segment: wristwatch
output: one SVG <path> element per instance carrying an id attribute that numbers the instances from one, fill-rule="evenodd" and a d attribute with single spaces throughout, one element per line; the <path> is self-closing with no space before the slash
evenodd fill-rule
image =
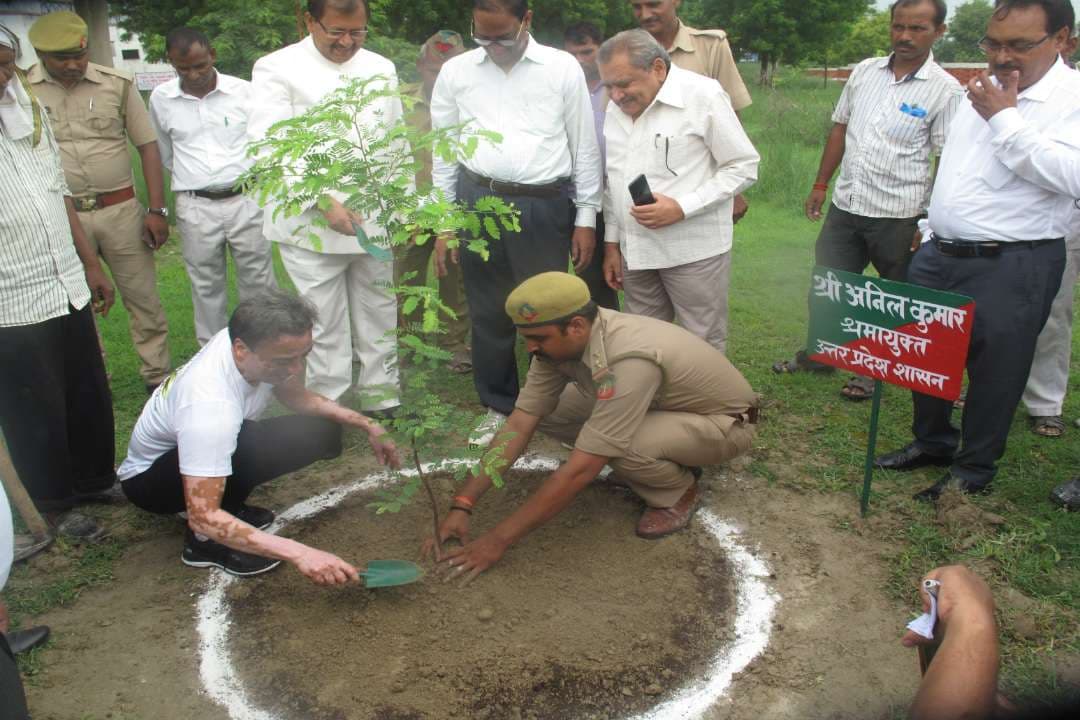
<path id="1" fill-rule="evenodd" d="M 147 213 L 155 214 L 167 219 L 169 214 L 167 207 L 162 207 L 160 208 L 147 208 Z"/>

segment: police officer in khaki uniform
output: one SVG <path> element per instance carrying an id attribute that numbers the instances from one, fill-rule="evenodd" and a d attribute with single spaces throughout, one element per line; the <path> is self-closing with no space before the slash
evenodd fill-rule
<path id="1" fill-rule="evenodd" d="M 640 26 L 648 32 L 667 50 L 672 62 L 680 68 L 712 78 L 719 82 L 729 96 L 736 114 L 753 102 L 737 68 L 725 31 L 718 29 L 700 30 L 686 26 L 676 15 L 682 0 L 630 0 L 633 13 Z M 733 209 L 733 219 L 736 223 L 747 213 L 748 205 L 740 193 L 735 199 Z"/>
<path id="2" fill-rule="evenodd" d="M 46 109 L 61 151 L 63 168 L 82 225 L 93 247 L 106 261 L 130 317 L 131 336 L 141 360 L 140 374 L 149 391 L 167 377 L 170 365 L 167 343 L 167 321 L 158 295 L 153 252 L 164 244 L 169 236 L 160 154 L 147 111 L 129 73 L 88 62 L 87 24 L 74 12 L 62 11 L 42 16 L 30 27 L 29 38 L 42 61 L 29 69 L 28 80 Z M 128 147 L 128 139 L 138 150 L 151 206 L 146 214 L 136 199 Z"/>
<path id="3" fill-rule="evenodd" d="M 403 86 L 401 91 L 415 98 L 415 103 L 406 113 L 406 122 L 421 132 L 431 132 L 430 101 L 436 79 L 443 63 L 465 51 L 461 34 L 448 30 L 440 30 L 431 36 L 421 48 L 416 65 L 422 82 L 416 84 Z M 447 261 L 439 270 L 446 270 L 439 277 L 439 297 L 457 316 L 447 322 L 447 334 L 439 342 L 453 354 L 448 367 L 454 372 L 467 373 L 472 371 L 471 355 L 468 345 L 469 330 L 468 311 L 460 265 Z M 415 273 L 409 284 L 425 284 L 435 243 L 429 241 L 422 245 L 411 243 L 397 249 L 394 268 L 394 283 L 400 285 L 406 273 Z M 426 150 L 418 154 L 422 166 L 416 177 L 416 188 L 430 188 L 432 183 L 432 155 Z M 399 324 L 404 327 L 408 324 L 418 325 L 422 320 L 422 311 L 418 308 L 410 315 L 401 317 Z"/>
<path id="4" fill-rule="evenodd" d="M 726 462 L 750 450 L 757 420 L 756 393 L 722 353 L 684 329 L 663 321 L 596 307 L 584 281 L 565 272 L 547 272 L 530 278 L 510 293 L 505 306 L 534 359 L 514 410 L 489 447 L 503 446 L 502 455 L 511 464 L 522 454 L 536 429 L 575 446 L 568 460 L 517 510 L 476 541 L 468 542 L 469 519 L 476 502 L 492 483 L 486 473 L 468 479 L 438 532 L 442 541 L 454 536 L 466 544 L 442 558 L 458 573 L 473 577 L 494 564 L 510 545 L 555 516 L 609 464 L 616 475 L 648 505 L 637 526 L 637 535 L 648 539 L 659 538 L 685 527 L 695 509 L 700 466 Z"/>

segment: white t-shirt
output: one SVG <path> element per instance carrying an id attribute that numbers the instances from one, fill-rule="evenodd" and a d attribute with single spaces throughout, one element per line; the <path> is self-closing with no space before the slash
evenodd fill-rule
<path id="1" fill-rule="evenodd" d="M 226 477 L 232 474 L 232 456 L 236 449 L 238 432 L 244 419 L 257 419 L 270 401 L 273 387 L 265 382 L 252 386 L 241 375 L 235 364 L 232 352 L 232 344 L 227 328 L 220 331 L 187 363 L 176 371 L 156 389 L 144 408 L 132 433 L 127 455 L 117 472 L 119 480 L 126 480 L 145 471 L 160 457 L 174 448 L 179 448 L 179 468 L 182 475 L 202 477 Z"/>

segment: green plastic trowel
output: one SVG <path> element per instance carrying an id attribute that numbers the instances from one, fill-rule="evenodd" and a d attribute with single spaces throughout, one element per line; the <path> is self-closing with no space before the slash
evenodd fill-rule
<path id="1" fill-rule="evenodd" d="M 390 250 L 372 241 L 359 223 L 353 222 L 353 226 L 357 240 L 361 247 L 376 260 L 382 262 L 389 262 L 393 260 L 393 255 Z"/>
<path id="2" fill-rule="evenodd" d="M 423 570 L 414 562 L 399 560 L 374 560 L 368 562 L 367 567 L 360 574 L 364 579 L 365 587 L 369 588 L 395 586 L 412 583 L 420 579 L 423 575 Z"/>

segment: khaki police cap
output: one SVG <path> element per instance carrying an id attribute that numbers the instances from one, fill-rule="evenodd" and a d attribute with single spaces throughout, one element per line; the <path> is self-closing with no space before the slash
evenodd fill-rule
<path id="1" fill-rule="evenodd" d="M 443 61 L 464 52 L 464 43 L 461 35 L 455 31 L 443 29 L 436 32 L 424 42 L 420 50 L 420 58 L 431 57 L 431 59 Z"/>
<path id="2" fill-rule="evenodd" d="M 88 45 L 87 26 L 84 20 L 72 11 L 59 11 L 44 15 L 34 22 L 29 31 L 28 36 L 35 50 L 39 52 L 72 54 L 84 52 Z"/>
<path id="3" fill-rule="evenodd" d="M 591 299 L 588 287 L 584 281 L 573 275 L 563 272 L 547 272 L 532 277 L 519 285 L 509 296 L 505 304 L 505 311 L 517 327 L 533 327 L 552 323 L 563 319 L 582 309 Z"/>

